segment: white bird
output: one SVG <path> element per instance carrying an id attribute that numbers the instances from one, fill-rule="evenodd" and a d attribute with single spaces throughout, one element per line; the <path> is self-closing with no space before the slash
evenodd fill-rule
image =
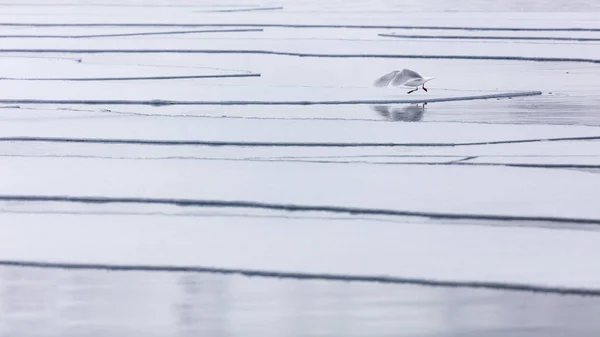
<path id="1" fill-rule="evenodd" d="M 416 88 L 406 93 L 409 94 L 419 89 L 419 86 L 422 86 L 423 90 L 428 91 L 424 86 L 425 83 L 435 78 L 432 77 L 424 77 L 412 70 L 408 69 L 403 69 L 402 71 L 396 70 L 385 75 L 381 77 L 374 81 L 374 86 L 379 87 L 383 87 L 387 86 L 391 83 L 392 86 L 399 86 L 414 87 Z"/>

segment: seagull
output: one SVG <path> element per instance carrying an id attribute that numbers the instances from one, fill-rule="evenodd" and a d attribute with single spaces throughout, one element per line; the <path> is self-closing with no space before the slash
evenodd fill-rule
<path id="1" fill-rule="evenodd" d="M 435 78 L 432 77 L 423 77 L 415 71 L 408 69 L 403 69 L 402 71 L 396 70 L 389 73 L 381 77 L 374 81 L 374 86 L 379 87 L 383 87 L 387 86 L 391 83 L 392 86 L 401 86 L 416 87 L 416 88 L 406 93 L 409 94 L 418 90 L 420 85 L 426 93 L 428 90 L 424 86 L 425 83 Z"/>

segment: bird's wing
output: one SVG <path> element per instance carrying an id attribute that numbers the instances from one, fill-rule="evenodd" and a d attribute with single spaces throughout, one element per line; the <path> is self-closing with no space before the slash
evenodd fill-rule
<path id="1" fill-rule="evenodd" d="M 409 69 L 403 69 L 399 74 L 399 75 L 395 77 L 392 83 L 392 85 L 396 86 L 400 86 L 403 85 L 409 81 L 414 79 L 418 79 L 422 78 L 422 76 L 416 72 Z"/>
<path id="2" fill-rule="evenodd" d="M 372 83 L 376 87 L 384 87 L 388 85 L 388 84 L 401 72 L 397 70 L 392 72 L 391 72 L 379 78 Z"/>

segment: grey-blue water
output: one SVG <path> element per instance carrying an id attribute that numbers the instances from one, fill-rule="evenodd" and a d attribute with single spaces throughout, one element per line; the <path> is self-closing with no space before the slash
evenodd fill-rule
<path id="1" fill-rule="evenodd" d="M 0 267 L 0 336 L 280 336 L 590 336 L 597 336 L 600 329 L 600 297 L 546 295 L 524 292 L 477 290 L 470 289 L 365 283 L 284 280 L 190 273 L 80 271 Z"/>

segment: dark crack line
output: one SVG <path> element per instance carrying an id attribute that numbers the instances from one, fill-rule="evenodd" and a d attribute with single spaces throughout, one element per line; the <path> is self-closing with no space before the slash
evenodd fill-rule
<path id="1" fill-rule="evenodd" d="M 0 265 L 11 267 L 23 267 L 57 269 L 84 270 L 126 271 L 145 272 L 182 272 L 209 273 L 229 275 L 238 275 L 248 277 L 263 277 L 284 279 L 319 280 L 353 282 L 370 282 L 390 284 L 406 284 L 435 287 L 472 288 L 539 293 L 546 294 L 551 294 L 585 296 L 600 296 L 600 289 L 567 287 L 556 287 L 539 285 L 485 281 L 447 281 L 424 278 L 416 278 L 385 276 L 310 273 L 243 269 L 235 269 L 211 267 L 191 266 L 156 265 L 127 265 L 105 264 L 73 263 L 67 263 L 34 261 L 0 260 Z"/>
<path id="2" fill-rule="evenodd" d="M 95 3 L 91 2 L 84 5 L 84 6 L 89 8 L 98 7 L 118 7 L 119 9 L 124 8 L 160 8 L 158 9 L 167 8 L 218 8 L 220 7 L 225 8 L 234 6 L 236 5 L 220 4 L 201 5 L 195 4 L 154 4 L 150 3 L 130 4 L 121 2 L 115 3 Z M 81 7 L 82 3 L 55 3 L 33 2 L 28 1 L 27 4 L 22 3 L 1 2 L 0 6 L 22 7 L 24 6 L 29 7 L 33 6 L 38 7 Z"/>
<path id="3" fill-rule="evenodd" d="M 568 41 L 591 42 L 596 42 L 600 41 L 600 38 L 590 38 L 568 37 L 534 37 L 504 36 L 467 36 L 469 35 L 462 36 L 440 35 L 435 36 L 429 35 L 412 35 L 390 34 L 378 34 L 378 36 L 385 37 L 403 38 L 412 39 L 452 39 L 479 40 L 529 40 Z"/>
<path id="4" fill-rule="evenodd" d="M 180 31 L 158 32 L 123 33 L 115 34 L 102 34 L 80 35 L 28 35 L 22 34 L 0 35 L 0 38 L 33 38 L 37 39 L 44 38 L 66 38 L 70 39 L 91 38 L 123 37 L 140 36 L 167 35 L 180 35 L 187 34 L 210 33 L 220 33 L 243 32 L 261 32 L 265 30 L 259 28 L 254 29 L 236 29 L 204 30 L 192 30 Z"/>
<path id="5" fill-rule="evenodd" d="M 409 29 L 432 30 L 455 30 L 478 31 L 537 31 L 560 32 L 599 32 L 600 28 L 564 27 L 566 28 L 539 28 L 517 27 L 480 27 L 458 26 L 418 26 L 396 25 L 345 25 L 311 24 L 278 24 L 238 23 L 234 24 L 224 23 L 196 24 L 198 23 L 22 23 L 2 22 L 0 26 L 9 27 L 264 27 L 287 28 L 321 28 L 344 29 L 350 28 L 363 29 Z"/>
<path id="6" fill-rule="evenodd" d="M 0 49 L 0 53 L 65 53 L 88 54 L 113 53 L 132 53 L 136 54 L 159 53 L 202 54 L 246 54 L 269 55 L 303 57 L 328 58 L 373 58 L 396 59 L 448 59 L 471 60 L 490 60 L 513 61 L 555 62 L 600 63 L 600 59 L 572 58 L 535 57 L 513 56 L 485 56 L 463 55 L 421 55 L 399 54 L 332 54 L 291 52 L 262 50 L 224 50 L 196 49 Z"/>
<path id="7" fill-rule="evenodd" d="M 496 166 L 526 168 L 555 169 L 576 169 L 580 170 L 593 169 L 600 169 L 600 164 L 596 165 L 590 164 L 548 164 L 526 163 L 492 163 L 480 162 L 474 163 L 465 161 L 477 158 L 477 156 L 463 158 L 455 161 L 439 162 L 410 162 L 388 161 L 348 160 L 331 160 L 314 158 L 266 157 L 249 157 L 245 158 L 223 157 L 204 157 L 182 156 L 152 157 L 110 156 L 86 155 L 38 155 L 16 154 L 4 154 L 0 153 L 0 157 L 29 158 L 63 158 L 86 159 L 130 160 L 144 160 L 148 161 L 171 160 L 221 161 L 244 162 L 273 162 L 296 163 L 331 164 L 361 164 L 378 165 L 435 166 Z"/>
<path id="8" fill-rule="evenodd" d="M 457 143 L 453 146 L 461 146 L 484 145 L 489 145 L 512 144 L 530 143 L 541 142 L 566 141 L 589 141 L 600 140 L 600 136 L 589 136 L 587 137 L 568 137 L 546 138 L 533 139 L 515 140 L 495 141 L 485 142 Z"/>
<path id="9" fill-rule="evenodd" d="M 512 144 L 543 142 L 568 141 L 591 141 L 600 140 L 600 136 L 589 136 L 587 137 L 570 137 L 548 138 L 516 140 L 509 140 L 482 142 L 446 143 L 361 143 L 323 142 L 271 142 L 217 141 L 189 140 L 162 140 L 140 139 L 119 139 L 97 138 L 78 138 L 56 137 L 0 137 L 0 142 L 36 142 L 59 143 L 122 144 L 145 145 L 176 146 L 202 146 L 245 147 L 332 147 L 336 148 L 355 147 L 447 147 L 470 146 L 489 145 Z"/>
<path id="10" fill-rule="evenodd" d="M 266 142 L 222 141 L 184 140 L 160 140 L 138 139 L 116 139 L 94 138 L 76 138 L 54 137 L 0 137 L 0 142 L 38 142 L 61 143 L 75 143 L 108 144 L 127 144 L 144 145 L 177 146 L 192 146 L 255 147 L 383 147 L 406 146 L 436 146 L 451 147 L 455 144 L 433 143 L 423 143 L 419 144 L 413 143 L 331 143 L 307 142 Z"/>
<path id="11" fill-rule="evenodd" d="M 20 78 L 4 77 L 0 77 L 0 80 L 9 80 L 32 81 L 121 81 L 144 80 L 165 80 L 188 79 L 222 78 L 233 78 L 256 77 L 260 77 L 260 74 L 223 74 L 219 75 L 197 75 L 175 76 L 159 76 L 137 77 L 109 77 L 87 78 Z"/>
<path id="12" fill-rule="evenodd" d="M 427 98 L 403 100 L 402 99 L 390 100 L 360 100 L 316 101 L 211 101 L 179 101 L 155 99 L 153 100 L 71 100 L 49 99 L 0 99 L 0 104 L 55 104 L 78 105 L 139 105 L 162 106 L 185 105 L 219 105 L 223 106 L 242 105 L 299 105 L 303 106 L 310 105 L 362 105 L 385 104 L 407 104 L 428 103 L 458 101 L 493 99 L 538 96 L 543 93 L 540 91 L 529 91 L 527 92 L 501 93 L 495 94 L 467 96 L 436 98 Z"/>
<path id="13" fill-rule="evenodd" d="M 83 35 L 75 36 L 77 38 L 93 38 L 116 37 L 144 36 L 157 35 L 179 35 L 186 34 L 209 33 L 219 33 L 242 32 L 261 32 L 264 30 L 260 28 L 254 29 L 240 29 L 218 30 L 203 30 L 181 31 L 159 32 L 150 32 L 132 33 L 110 34 Z"/>
<path id="14" fill-rule="evenodd" d="M 368 163 L 377 164 L 382 162 L 363 160 L 350 160 L 345 156 L 317 156 L 295 157 L 286 156 L 268 157 L 209 157 L 187 156 L 173 156 L 151 157 L 117 156 L 89 155 L 67 154 L 24 154 L 22 150 L 19 154 L 4 153 L 0 152 L 0 157 L 33 158 L 72 158 L 95 159 L 136 160 L 213 160 L 217 161 L 221 160 L 226 161 L 266 161 L 270 162 L 275 161 L 288 162 L 347 163 Z M 377 159 L 382 158 L 441 158 L 464 157 L 462 156 L 446 155 L 432 156 L 425 155 L 387 156 L 386 155 L 380 156 L 374 155 L 372 156 L 357 156 L 360 158 L 373 158 Z M 408 164 L 445 164 L 454 163 L 454 161 L 448 162 L 408 162 Z M 401 164 L 407 162 L 388 162 Z"/>
<path id="15" fill-rule="evenodd" d="M 282 10 L 285 8 L 283 7 L 255 7 L 251 8 L 245 8 L 229 9 L 211 10 L 193 11 L 197 13 L 214 12 L 239 12 L 260 11 L 267 11 L 278 10 Z"/>
<path id="16" fill-rule="evenodd" d="M 155 211 L 151 212 L 117 211 L 76 211 L 58 210 L 54 211 L 24 210 L 16 210 L 0 209 L 0 213 L 19 214 L 63 215 L 90 216 L 153 216 L 176 217 L 215 218 L 219 217 L 232 218 L 282 219 L 287 220 L 313 220 L 356 221 L 373 221 L 387 223 L 405 224 L 408 223 L 400 219 L 393 219 L 374 217 L 340 216 L 310 216 L 266 214 L 238 213 L 178 213 Z M 564 230 L 563 229 L 587 231 L 589 228 L 566 226 L 555 226 L 534 225 L 526 227 L 534 228 Z M 465 225 L 471 226 L 474 225 L 480 225 L 476 222 L 456 222 L 456 226 Z M 510 227 L 521 228 L 526 226 L 515 226 L 493 225 L 486 224 L 481 226 Z"/>
<path id="17" fill-rule="evenodd" d="M 600 225 L 600 219 L 539 216 L 523 216 L 501 215 L 445 213 L 430 212 L 408 211 L 385 209 L 361 208 L 338 206 L 280 204 L 249 201 L 205 200 L 197 199 L 144 198 L 80 196 L 58 196 L 26 195 L 0 195 L 0 201 L 25 202 L 59 202 L 93 204 L 108 204 L 112 203 L 129 204 L 171 205 L 185 207 L 241 208 L 246 209 L 263 209 L 294 212 L 324 212 L 357 215 L 377 215 L 419 217 L 433 219 L 474 220 L 513 221 L 530 221 L 556 223 L 567 223 L 587 225 Z"/>
<path id="18" fill-rule="evenodd" d="M 524 163 L 476 163 L 470 162 L 458 161 L 450 163 L 453 165 L 470 166 L 501 166 L 510 167 L 533 168 L 560 169 L 600 169 L 600 165 L 586 164 L 546 164 Z"/>
<path id="19" fill-rule="evenodd" d="M 451 162 L 446 162 L 446 164 L 454 164 L 463 162 L 478 158 L 478 156 L 469 156 L 457 160 L 449 161 Z"/>
<path id="20" fill-rule="evenodd" d="M 348 221 L 364 221 L 388 223 L 407 225 L 412 225 L 416 224 L 401 217 L 394 218 L 373 216 L 358 216 L 354 215 L 336 216 L 329 215 L 325 216 L 293 215 L 269 214 L 235 213 L 226 212 L 222 213 L 178 213 L 158 211 L 137 212 L 131 211 L 79 211 L 57 210 L 15 210 L 4 208 L 0 208 L 0 213 L 38 215 L 57 215 L 96 216 L 152 216 L 175 217 L 185 217 L 206 218 L 213 217 L 236 218 L 280 219 L 289 220 L 315 220 Z M 563 224 L 559 225 L 555 223 L 549 224 L 534 222 L 529 223 L 501 222 L 497 223 L 489 221 L 457 220 L 445 220 L 443 225 L 464 226 L 495 227 L 496 228 L 534 228 L 548 230 L 557 230 L 586 231 L 598 232 L 599 228 L 594 226 L 568 225 Z"/>

